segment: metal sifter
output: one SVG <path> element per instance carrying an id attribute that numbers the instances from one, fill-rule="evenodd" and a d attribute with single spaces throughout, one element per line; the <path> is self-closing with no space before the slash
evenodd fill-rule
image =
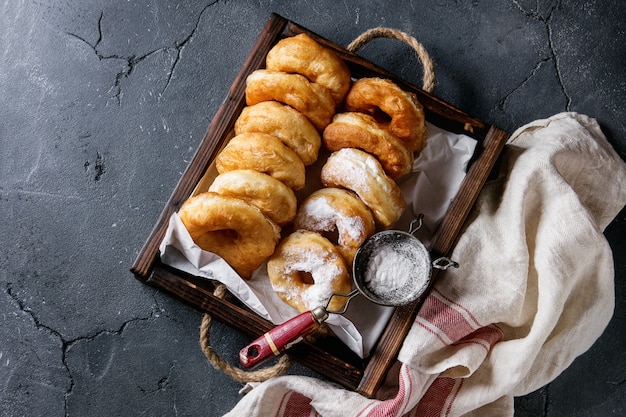
<path id="1" fill-rule="evenodd" d="M 457 263 L 445 257 L 432 261 L 429 253 L 424 245 L 414 234 L 421 226 L 421 216 L 411 224 L 409 232 L 390 230 L 379 232 L 368 238 L 358 250 L 353 261 L 352 276 L 355 289 L 347 294 L 333 294 L 325 306 L 320 306 L 300 314 L 277 326 L 242 349 L 239 353 L 240 364 L 245 368 L 252 368 L 283 352 L 319 327 L 331 314 L 343 314 L 347 309 L 350 300 L 358 294 L 377 304 L 388 306 L 402 306 L 417 300 L 430 286 L 432 268 L 445 270 L 452 266 L 458 267 Z M 338 311 L 328 310 L 328 306 L 334 297 L 348 298 L 344 307 Z M 414 227 L 415 222 L 419 222 L 418 226 Z"/>

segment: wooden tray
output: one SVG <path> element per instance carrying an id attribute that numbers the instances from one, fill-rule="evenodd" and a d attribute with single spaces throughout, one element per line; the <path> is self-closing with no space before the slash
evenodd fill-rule
<path id="1" fill-rule="evenodd" d="M 404 89 L 415 93 L 424 107 L 427 120 L 440 128 L 456 133 L 464 133 L 478 141 L 477 147 L 460 190 L 452 202 L 429 247 L 433 258 L 450 255 L 462 226 L 508 137 L 506 132 L 470 116 L 404 80 L 308 30 L 276 14 L 272 14 L 234 81 L 224 102 L 216 113 L 200 146 L 166 205 L 131 269 L 138 280 L 171 294 L 199 310 L 209 314 L 252 338 L 256 338 L 272 328 L 273 324 L 249 310 L 231 296 L 222 300 L 213 295 L 214 283 L 209 280 L 187 274 L 163 264 L 159 257 L 159 246 L 164 237 L 170 217 L 192 193 L 225 142 L 231 137 L 235 122 L 245 105 L 245 80 L 250 73 L 264 66 L 266 54 L 280 38 L 304 32 L 336 52 L 347 62 L 355 78 L 377 76 L 391 79 Z M 392 365 L 422 303 L 423 298 L 410 305 L 396 308 L 383 334 L 369 357 L 361 359 L 333 336 L 319 338 L 314 342 L 303 342 L 289 349 L 288 354 L 302 364 L 334 381 L 371 398 L 383 382 L 388 371 Z M 442 272 L 434 268 L 433 281 Z"/>

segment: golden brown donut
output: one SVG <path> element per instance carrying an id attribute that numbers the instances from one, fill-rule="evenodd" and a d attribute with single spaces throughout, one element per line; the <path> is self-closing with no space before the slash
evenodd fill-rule
<path id="1" fill-rule="evenodd" d="M 386 175 L 381 165 L 374 156 L 355 148 L 345 148 L 331 154 L 321 171 L 321 180 L 325 186 L 345 188 L 356 193 L 359 197 L 372 212 L 377 223 L 384 227 L 390 227 L 398 220 L 406 207 L 406 203 L 397 184 Z"/>
<path id="2" fill-rule="evenodd" d="M 232 138 L 216 158 L 216 168 L 219 174 L 238 169 L 250 169 L 265 173 L 275 178 L 294 190 L 303 189 L 305 182 L 305 168 L 303 163 L 296 153 L 285 145 L 277 137 L 263 133 L 243 133 Z"/>
<path id="3" fill-rule="evenodd" d="M 354 82 L 346 97 L 345 105 L 347 110 L 366 113 L 378 117 L 382 114 L 386 115 L 385 119 L 389 120 L 387 127 L 393 134 L 403 141 L 411 152 L 419 152 L 426 146 L 427 131 L 423 107 L 414 95 L 403 90 L 390 80 L 379 78 L 363 78 Z"/>
<path id="4" fill-rule="evenodd" d="M 280 228 L 270 220 L 257 208 L 240 199 L 224 196 L 209 191 L 190 198 L 181 207 L 179 213 L 180 218 L 195 243 L 202 249 L 216 254 L 221 257 L 244 279 L 249 279 L 253 271 L 259 267 L 273 252 L 280 238 Z"/>
<path id="5" fill-rule="evenodd" d="M 322 188 L 314 192 L 304 200 L 298 209 L 294 224 L 294 229 L 306 230 L 320 233 L 331 241 L 335 241 L 324 233 L 337 233 L 337 248 L 344 258 L 346 265 L 350 268 L 357 250 L 367 238 L 371 236 L 376 230 L 374 219 L 371 212 L 357 196 L 348 190 L 337 188 Z"/>
<path id="6" fill-rule="evenodd" d="M 275 252 L 269 259 L 267 263 L 267 270 L 272 287 L 279 297 L 289 305 L 302 312 L 326 305 L 332 294 L 346 294 L 350 292 L 352 284 L 344 260 L 333 244 L 326 238 L 314 232 L 304 231 L 295 231 L 280 242 Z M 337 311 L 343 308 L 348 298 L 344 297 L 333 297 L 328 308 L 332 311 Z"/>
<path id="7" fill-rule="evenodd" d="M 245 94 L 247 106 L 253 105 L 265 101 L 278 101 L 294 108 L 303 114 L 321 132 L 330 122 L 335 112 L 335 103 L 329 91 L 324 87 L 308 80 L 305 76 L 298 74 L 290 74 L 282 72 L 265 70 L 256 70 L 247 77 Z"/>
<path id="8" fill-rule="evenodd" d="M 323 141 L 327 149 L 334 151 L 344 148 L 359 148 L 373 155 L 378 159 L 387 175 L 395 180 L 411 172 L 413 160 L 412 154 L 399 139 L 395 137 L 372 117 L 366 114 L 355 112 L 347 112 L 335 115 L 331 124 L 327 126 L 323 133 Z"/>
<path id="9" fill-rule="evenodd" d="M 321 139 L 317 130 L 302 113 L 288 106 L 275 101 L 265 101 L 254 105 L 245 107 L 236 121 L 235 126 L 235 134 L 251 132 L 257 132 L 270 134 L 277 137 L 300 157 L 306 166 L 310 165 L 316 161 L 321 144 Z"/>
<path id="10" fill-rule="evenodd" d="M 260 209 L 262 213 L 280 226 L 284 226 L 294 220 L 297 208 L 297 200 L 293 191 L 282 182 L 266 174 L 252 170 L 234 170 L 218 175 L 210 186 L 208 191 L 227 196 L 241 199 Z"/>
<path id="11" fill-rule="evenodd" d="M 340 103 L 344 98 L 351 84 L 350 71 L 345 62 L 329 49 L 319 44 L 305 33 L 282 39 L 268 52 L 266 59 L 266 69 L 304 75 L 310 80 L 323 86 L 329 90 L 335 102 Z"/>

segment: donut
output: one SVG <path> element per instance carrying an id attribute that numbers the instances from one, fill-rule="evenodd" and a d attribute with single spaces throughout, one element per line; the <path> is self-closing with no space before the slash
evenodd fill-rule
<path id="1" fill-rule="evenodd" d="M 256 207 L 265 215 L 278 225 L 283 226 L 293 221 L 295 217 L 297 208 L 297 200 L 293 190 L 280 181 L 266 174 L 252 170 L 234 170 L 218 175 L 207 190 L 222 195 L 241 199 Z"/>
<path id="2" fill-rule="evenodd" d="M 300 112 L 288 106 L 275 101 L 265 101 L 254 105 L 245 107 L 236 121 L 234 129 L 236 134 L 251 132 L 267 133 L 277 137 L 297 154 L 306 166 L 310 165 L 316 161 L 321 144 L 320 134 L 307 118 Z"/>
<path id="3" fill-rule="evenodd" d="M 344 148 L 331 154 L 321 170 L 321 179 L 323 184 L 328 187 L 345 188 L 354 192 L 372 212 L 375 220 L 378 224 L 386 228 L 394 224 L 400 217 L 406 207 L 406 203 L 397 184 L 386 175 L 381 165 L 375 157 L 363 151 L 353 148 Z"/>
<path id="4" fill-rule="evenodd" d="M 323 133 L 323 143 L 329 151 L 336 151 L 343 148 L 359 148 L 373 155 L 378 159 L 387 175 L 395 180 L 407 174 L 411 171 L 413 160 L 412 154 L 403 143 L 377 122 L 372 116 L 357 112 L 348 112 L 335 115 L 331 124 L 326 127 Z"/>
<path id="5" fill-rule="evenodd" d="M 337 104 L 342 102 L 351 84 L 350 71 L 345 62 L 329 49 L 321 45 L 305 33 L 282 39 L 269 51 L 266 57 L 266 68 L 273 71 L 279 71 L 304 75 L 311 81 L 319 84 L 328 89 Z"/>
<path id="6" fill-rule="evenodd" d="M 392 133 L 406 144 L 410 151 L 419 152 L 425 147 L 427 134 L 424 111 L 422 106 L 414 95 L 403 90 L 390 80 L 379 78 L 362 78 L 354 82 L 346 97 L 345 106 L 348 111 L 362 112 L 378 117 L 383 116 L 387 121 L 387 127 Z"/>
<path id="7" fill-rule="evenodd" d="M 320 233 L 331 241 L 335 241 L 326 234 L 336 233 L 337 248 L 350 268 L 357 250 L 367 238 L 371 236 L 376 230 L 374 219 L 371 212 L 359 198 L 351 192 L 341 188 L 322 188 L 314 192 L 305 199 L 298 209 L 294 224 L 294 229 L 306 230 Z"/>
<path id="8" fill-rule="evenodd" d="M 295 231 L 282 240 L 267 263 L 267 271 L 273 289 L 282 300 L 297 310 L 302 312 L 326 305 L 333 294 L 348 294 L 351 290 L 351 279 L 342 256 L 328 239 L 314 232 L 304 231 Z M 342 309 L 347 301 L 346 297 L 333 297 L 328 307 L 329 311 L 338 311 Z"/>
<path id="9" fill-rule="evenodd" d="M 329 91 L 324 87 L 308 80 L 305 76 L 298 74 L 289 74 L 284 72 L 264 70 L 256 70 L 247 77 L 245 94 L 247 106 L 266 101 L 278 101 L 292 107 L 300 112 L 321 132 L 329 124 L 335 112 L 335 103 Z"/>
<path id="10" fill-rule="evenodd" d="M 240 199 L 221 195 L 211 192 L 205 192 L 186 200 L 179 210 L 180 219 L 194 241 L 201 249 L 214 253 L 222 258 L 244 279 L 250 279 L 252 272 L 260 266 L 273 252 L 280 238 L 280 228 L 265 216 L 259 209 Z"/>
<path id="11" fill-rule="evenodd" d="M 302 161 L 295 152 L 285 145 L 277 137 L 263 133 L 243 133 L 232 138 L 215 159 L 216 168 L 219 174 L 237 169 L 250 169 L 270 175 L 294 190 L 299 190 L 305 186 L 305 167 Z"/>

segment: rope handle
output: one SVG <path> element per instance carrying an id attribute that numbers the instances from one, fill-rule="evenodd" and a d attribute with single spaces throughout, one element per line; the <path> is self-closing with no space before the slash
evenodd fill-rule
<path id="1" fill-rule="evenodd" d="M 424 46 L 412 36 L 404 32 L 390 28 L 380 27 L 367 30 L 351 42 L 347 47 L 350 52 L 354 52 L 362 47 L 367 43 L 372 40 L 379 37 L 384 37 L 402 41 L 409 45 L 416 53 L 423 67 L 423 84 L 422 89 L 430 93 L 434 90 L 435 84 L 435 75 L 434 64 L 430 56 Z"/>
<path id="2" fill-rule="evenodd" d="M 286 373 L 291 365 L 291 360 L 288 355 L 282 355 L 276 364 L 270 367 L 265 368 L 253 371 L 246 371 L 230 364 L 214 351 L 211 345 L 209 336 L 212 317 L 208 314 L 204 314 L 200 328 L 200 344 L 203 352 L 214 368 L 222 371 L 233 379 L 241 383 L 254 382 L 262 382 L 269 379 Z M 214 291 L 215 296 L 222 299 L 227 290 L 225 284 L 219 284 Z"/>
<path id="3" fill-rule="evenodd" d="M 292 363 L 288 355 L 282 355 L 275 365 L 255 371 L 246 371 L 232 365 L 225 360 L 212 348 L 209 335 L 212 318 L 209 314 L 204 314 L 200 328 L 200 344 L 203 352 L 214 368 L 222 371 L 233 379 L 241 383 L 260 382 L 285 374 L 289 369 Z M 423 84 L 422 89 L 430 93 L 435 89 L 435 78 L 434 63 L 423 45 L 412 36 L 404 32 L 390 28 L 378 27 L 366 31 L 353 40 L 347 47 L 349 51 L 354 52 L 361 48 L 370 41 L 379 37 L 384 37 L 402 41 L 409 45 L 416 53 L 423 67 Z M 226 286 L 220 283 L 215 288 L 214 295 L 219 298 L 223 298 L 226 292 Z M 324 326 L 320 329 L 320 334 L 329 333 L 328 327 Z"/>

